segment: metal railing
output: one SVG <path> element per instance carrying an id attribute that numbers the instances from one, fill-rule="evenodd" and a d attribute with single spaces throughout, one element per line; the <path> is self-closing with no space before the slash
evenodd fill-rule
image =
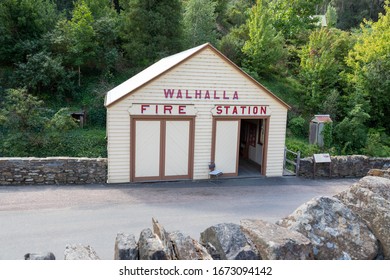
<path id="1" fill-rule="evenodd" d="M 291 175 L 299 176 L 299 170 L 301 154 L 300 151 L 296 152 L 289 150 L 285 147 L 284 152 L 284 159 L 283 170 L 290 174 Z M 288 169 L 289 164 L 293 166 L 294 166 L 293 170 Z"/>

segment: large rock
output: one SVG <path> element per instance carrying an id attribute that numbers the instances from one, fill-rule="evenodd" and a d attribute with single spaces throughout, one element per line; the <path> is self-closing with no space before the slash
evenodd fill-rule
<path id="1" fill-rule="evenodd" d="M 141 232 L 138 244 L 139 250 L 139 260 L 167 260 L 172 259 L 169 252 L 160 239 L 157 235 L 153 233 L 151 229 L 145 229 L 141 231 Z"/>
<path id="2" fill-rule="evenodd" d="M 329 260 L 336 259 L 344 259 L 365 260 L 374 259 L 378 253 L 378 246 L 376 238 L 366 224 L 346 206 L 337 199 L 332 197 L 319 197 L 313 199 L 299 207 L 295 212 L 277 223 L 279 225 L 301 233 L 312 241 L 315 259 Z"/>
<path id="3" fill-rule="evenodd" d="M 156 236 L 161 240 L 162 244 L 165 248 L 164 250 L 169 254 L 169 258 L 176 260 L 208 260 L 212 259 L 205 248 L 198 242 L 192 238 L 188 236 L 184 236 L 184 234 L 178 231 L 171 233 L 167 232 L 163 226 L 154 218 L 152 218 L 153 231 Z"/>
<path id="4" fill-rule="evenodd" d="M 235 224 L 231 223 L 222 223 L 208 228 L 201 233 L 200 242 L 206 247 L 213 259 L 222 260 L 256 260 L 260 259 L 257 251 L 255 247 L 250 245 L 250 243 L 244 234 L 241 230 L 240 225 Z"/>
<path id="5" fill-rule="evenodd" d="M 382 247 L 384 258 L 390 259 L 390 180 L 385 178 L 375 177 L 364 177 L 357 183 L 347 190 L 335 196 L 339 199 L 363 219 L 368 225 L 380 243 Z"/>
<path id="6" fill-rule="evenodd" d="M 382 177 L 390 179 L 390 168 L 388 169 L 370 169 L 368 173 L 366 174 L 369 176 L 373 176 Z"/>
<path id="7" fill-rule="evenodd" d="M 114 260 L 137 260 L 138 258 L 138 247 L 135 238 L 136 237 L 132 234 L 118 233 L 115 241 L 114 254 Z"/>
<path id="8" fill-rule="evenodd" d="M 52 252 L 48 252 L 46 253 L 28 253 L 24 255 L 24 259 L 27 260 L 54 260 L 56 259 L 53 253 Z"/>
<path id="9" fill-rule="evenodd" d="M 100 259 L 92 247 L 88 245 L 87 246 L 80 244 L 75 244 L 71 245 L 67 245 L 65 250 L 64 253 L 64 259 L 67 260 L 98 260 Z"/>
<path id="10" fill-rule="evenodd" d="M 203 247 L 200 243 L 189 236 L 185 236 L 182 232 L 177 231 L 169 234 L 169 239 L 172 245 L 174 257 L 174 259 L 181 260 L 213 260 L 212 256 L 208 252 L 205 247 Z"/>
<path id="11" fill-rule="evenodd" d="M 313 258 L 312 249 L 310 240 L 298 232 L 292 231 L 274 224 L 260 220 L 241 220 L 241 229 L 253 242 L 259 252 L 261 258 L 265 260 L 304 260 Z"/>

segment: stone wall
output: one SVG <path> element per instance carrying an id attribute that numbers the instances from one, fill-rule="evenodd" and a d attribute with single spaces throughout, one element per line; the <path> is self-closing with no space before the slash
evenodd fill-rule
<path id="1" fill-rule="evenodd" d="M 45 184 L 78 184 L 105 183 L 107 180 L 107 159 L 103 158 L 82 158 L 60 157 L 52 157 L 48 158 L 0 158 L 0 185 L 22 185 Z"/>
<path id="2" fill-rule="evenodd" d="M 370 157 L 359 155 L 354 155 L 350 156 L 337 156 L 331 157 L 331 173 L 329 167 L 329 163 L 317 163 L 316 168 L 315 177 L 329 177 L 329 176 L 337 178 L 340 177 L 362 177 L 366 176 L 369 170 L 374 169 L 386 169 L 390 167 L 390 158 L 380 158 Z M 301 159 L 300 163 L 299 176 L 308 177 L 313 177 L 313 171 L 314 165 L 312 157 Z"/>

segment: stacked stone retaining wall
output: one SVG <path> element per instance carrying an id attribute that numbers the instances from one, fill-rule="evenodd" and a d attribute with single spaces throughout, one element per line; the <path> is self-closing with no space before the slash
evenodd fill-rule
<path id="1" fill-rule="evenodd" d="M 49 158 L 0 158 L 0 185 L 19 185 L 52 184 L 78 184 L 105 183 L 107 180 L 107 158 L 82 158 L 60 157 L 51 157 Z"/>
<path id="2" fill-rule="evenodd" d="M 370 169 L 385 169 L 390 168 L 390 158 L 383 158 L 369 157 L 361 155 L 353 155 L 349 156 L 331 156 L 331 165 L 328 163 L 316 163 L 316 171 L 314 175 L 316 177 L 328 177 L 330 176 L 335 178 L 350 177 L 365 177 Z M 301 159 L 300 163 L 299 176 L 308 177 L 313 177 L 314 163 L 312 156 L 311 157 Z"/>

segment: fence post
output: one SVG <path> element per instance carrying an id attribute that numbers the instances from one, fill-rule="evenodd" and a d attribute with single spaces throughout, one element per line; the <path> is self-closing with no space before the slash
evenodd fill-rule
<path id="1" fill-rule="evenodd" d="M 298 151 L 297 154 L 296 170 L 296 176 L 299 176 L 300 163 L 301 153 L 302 152 Z"/>

